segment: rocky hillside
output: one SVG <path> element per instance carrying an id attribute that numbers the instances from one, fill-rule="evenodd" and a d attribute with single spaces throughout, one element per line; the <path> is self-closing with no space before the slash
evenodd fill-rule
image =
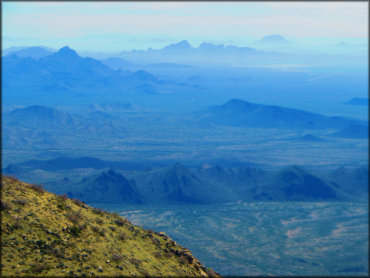
<path id="1" fill-rule="evenodd" d="M 52 194 L 35 185 L 24 183 L 12 178 L 2 176 L 2 200 L 1 247 L 2 251 L 1 262 L 1 276 L 19 275 L 30 276 L 69 276 L 73 275 L 84 276 L 96 275 L 101 276 L 193 276 L 220 276 L 202 265 L 197 259 L 193 257 L 189 250 L 180 246 L 165 234 L 143 229 L 133 225 L 127 220 L 116 214 L 109 213 L 89 206 L 77 200 Z"/>

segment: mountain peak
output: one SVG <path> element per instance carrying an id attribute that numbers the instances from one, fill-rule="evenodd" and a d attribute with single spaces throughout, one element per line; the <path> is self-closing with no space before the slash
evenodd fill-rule
<path id="1" fill-rule="evenodd" d="M 169 45 L 164 47 L 163 49 L 168 50 L 188 50 L 193 48 L 187 40 L 184 40 L 177 43 L 173 44 L 171 44 Z"/>
<path id="2" fill-rule="evenodd" d="M 119 175 L 119 174 L 115 172 L 112 168 L 109 168 L 108 170 L 103 173 L 106 174 L 109 176 L 115 176 Z"/>
<path id="3" fill-rule="evenodd" d="M 230 99 L 229 101 L 222 105 L 223 107 L 238 108 L 246 108 L 251 106 L 252 104 L 249 102 L 244 100 L 238 99 Z"/>
<path id="4" fill-rule="evenodd" d="M 146 71 L 142 70 L 139 70 L 135 72 L 128 75 L 129 78 L 131 79 L 143 81 L 148 81 L 153 82 L 157 81 L 155 77 L 151 74 Z"/>
<path id="5" fill-rule="evenodd" d="M 12 48 L 8 49 L 2 52 L 8 53 L 7 56 L 12 55 L 16 55 L 19 57 L 29 57 L 37 59 L 46 56 L 48 56 L 54 53 L 54 50 L 52 49 L 40 46 L 30 46 L 32 47 L 28 47 L 20 49 L 15 48 L 15 50 L 12 50 Z"/>
<path id="6" fill-rule="evenodd" d="M 260 40 L 256 43 L 269 44 L 290 44 L 291 42 L 287 40 L 282 36 L 277 34 L 271 34 L 273 35 L 269 35 L 265 36 Z"/>
<path id="7" fill-rule="evenodd" d="M 200 44 L 198 48 L 203 50 L 207 51 L 215 49 L 223 49 L 224 47 L 224 45 L 222 44 L 216 45 L 211 43 L 205 42 L 204 42 Z"/>
<path id="8" fill-rule="evenodd" d="M 123 176 L 116 172 L 111 168 L 110 168 L 107 170 L 102 172 L 96 176 L 96 179 L 101 179 L 105 181 L 109 181 L 113 180 L 118 181 L 116 180 L 124 181 L 128 180 Z"/>
<path id="9" fill-rule="evenodd" d="M 67 46 L 65 46 L 63 47 L 56 52 L 55 55 L 60 56 L 58 57 L 73 58 L 79 57 L 79 56 L 76 51 L 75 51 L 69 47 Z"/>
<path id="10" fill-rule="evenodd" d="M 174 45 L 180 46 L 178 47 L 190 48 L 192 47 L 188 41 L 187 40 L 183 40 L 181 41 Z"/>
<path id="11" fill-rule="evenodd" d="M 14 115 L 14 114 L 19 113 L 38 114 L 50 114 L 58 112 L 61 112 L 58 110 L 53 108 L 40 105 L 32 105 L 27 107 L 14 109 L 14 110 L 10 112 Z"/>

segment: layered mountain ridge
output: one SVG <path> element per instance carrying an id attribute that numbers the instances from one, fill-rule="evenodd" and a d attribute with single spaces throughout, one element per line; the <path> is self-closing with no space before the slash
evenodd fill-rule
<path id="1" fill-rule="evenodd" d="M 340 170 L 340 169 L 318 173 L 309 171 L 300 166 L 293 165 L 273 170 L 266 170 L 250 167 L 234 167 L 214 165 L 205 167 L 188 167 L 179 163 L 165 167 L 158 167 L 151 169 L 121 170 L 117 168 L 120 164 L 116 163 L 116 169 L 108 168 L 111 162 L 86 157 L 78 159 L 62 158 L 42 162 L 38 161 L 10 165 L 2 171 L 7 174 L 12 174 L 30 181 L 35 181 L 35 176 L 44 173 L 45 177 L 50 175 L 51 179 L 41 180 L 47 189 L 58 194 L 66 194 L 70 197 L 77 198 L 88 203 L 141 204 L 212 204 L 245 201 L 247 202 L 264 201 L 358 201 L 365 200 L 367 193 L 368 176 L 366 167 Z M 71 165 L 63 170 L 57 170 L 60 164 Z M 334 174 L 337 170 L 341 174 Z M 353 186 L 351 180 L 356 181 Z"/>
<path id="2" fill-rule="evenodd" d="M 211 107 L 196 119 L 196 121 L 209 124 L 210 123 L 220 125 L 245 127 L 264 128 L 295 129 L 309 130 L 320 129 L 334 129 L 343 128 L 354 125 L 358 123 L 362 123 L 361 121 L 340 117 L 329 117 L 322 115 L 301 110 L 282 107 L 280 106 L 264 105 L 253 103 L 239 99 L 232 99 L 224 104 Z"/>

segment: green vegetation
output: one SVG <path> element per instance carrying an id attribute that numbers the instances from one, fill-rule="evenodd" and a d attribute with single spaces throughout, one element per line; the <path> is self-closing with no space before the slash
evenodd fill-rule
<path id="1" fill-rule="evenodd" d="M 83 202 L 52 194 L 44 190 L 39 186 L 27 184 L 10 177 L 2 177 L 2 198 L 1 202 L 2 212 L 2 239 L 1 276 L 8 276 L 12 275 L 21 276 L 71 276 L 75 275 L 82 276 L 102 275 L 111 276 L 131 276 L 135 275 L 144 276 L 219 276 L 217 274 L 203 266 L 198 260 L 193 257 L 189 250 L 180 246 L 163 233 L 148 231 L 133 225 L 127 220 L 117 215 L 87 206 Z"/>

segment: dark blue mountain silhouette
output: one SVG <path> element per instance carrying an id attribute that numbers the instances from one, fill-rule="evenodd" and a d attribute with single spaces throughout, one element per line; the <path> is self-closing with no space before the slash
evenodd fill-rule
<path id="1" fill-rule="evenodd" d="M 193 48 L 188 41 L 184 40 L 177 43 L 166 46 L 162 48 L 162 51 L 172 51 L 170 52 L 177 51 L 185 51 L 193 49 Z"/>
<path id="2" fill-rule="evenodd" d="M 102 112 L 93 112 L 85 114 L 72 114 L 53 108 L 38 105 L 34 105 L 29 107 L 16 109 L 10 112 L 3 114 L 3 125 L 10 130 L 14 137 L 27 137 L 27 133 L 37 132 L 41 134 L 45 133 L 54 136 L 60 136 L 62 132 L 65 135 L 78 131 L 79 132 L 89 134 L 101 133 L 110 134 L 115 134 L 118 132 L 127 132 L 120 122 L 113 117 Z"/>
<path id="3" fill-rule="evenodd" d="M 148 82 L 153 83 L 157 83 L 159 82 L 154 76 L 147 72 L 143 70 L 139 70 L 135 72 L 127 75 L 125 78 L 128 80 L 135 81 Z"/>
<path id="4" fill-rule="evenodd" d="M 279 171 L 266 185 L 257 187 L 253 190 L 255 195 L 255 199 L 261 200 L 278 201 L 307 201 L 330 200 L 335 200 L 339 198 L 334 189 L 321 179 L 308 173 L 300 167 L 296 166 L 291 166 Z"/>
<path id="5" fill-rule="evenodd" d="M 368 125 L 350 124 L 349 125 L 335 132 L 330 134 L 331 136 L 343 138 L 363 139 L 368 138 L 369 132 L 369 130 Z"/>
<path id="6" fill-rule="evenodd" d="M 130 62 L 126 60 L 121 58 L 112 57 L 104 60 L 102 60 L 102 63 L 110 67 L 115 70 L 128 68 L 134 65 Z"/>
<path id="7" fill-rule="evenodd" d="M 277 34 L 272 34 L 274 35 L 268 35 L 264 37 L 256 43 L 261 44 L 278 45 L 287 45 L 291 44 L 291 42 L 287 40 L 282 36 Z"/>
<path id="8" fill-rule="evenodd" d="M 356 105 L 367 106 L 369 102 L 369 99 L 367 98 L 352 98 L 352 99 L 346 102 L 345 103 L 345 104 L 350 105 Z"/>
<path id="9" fill-rule="evenodd" d="M 122 93 L 128 88 L 139 87 L 150 82 L 154 82 L 157 80 L 148 73 L 141 71 L 131 74 L 124 73 L 113 69 L 105 65 L 100 61 L 90 58 L 82 58 L 73 50 L 66 46 L 51 55 L 43 57 L 37 60 L 30 58 L 22 58 L 14 55 L 3 58 L 3 88 L 5 92 L 14 91 L 32 92 L 35 97 L 42 95 L 43 93 L 56 94 L 71 92 L 79 94 L 84 93 L 89 94 L 109 92 L 110 93 Z"/>
<path id="10" fill-rule="evenodd" d="M 305 111 L 277 106 L 265 105 L 257 104 L 238 99 L 233 99 L 222 105 L 209 107 L 209 110 L 201 114 L 197 119 L 197 121 L 203 123 L 230 126 L 240 126 L 262 128 L 298 129 L 311 129 L 342 128 L 357 120 L 338 117 L 329 117 L 322 115 Z"/>
<path id="11" fill-rule="evenodd" d="M 78 199 L 88 203 L 114 203 L 118 204 L 127 203 L 142 203 L 141 197 L 136 188 L 135 182 L 127 180 L 124 176 L 122 176 L 111 169 L 98 175 L 84 178 L 79 182 L 71 186 L 71 190 L 66 194 L 72 198 L 78 198 Z"/>
<path id="12" fill-rule="evenodd" d="M 28 57 L 37 59 L 42 57 L 51 55 L 54 51 L 51 49 L 44 47 L 39 46 L 35 46 L 33 47 L 27 47 L 19 49 L 15 49 L 12 51 L 11 49 L 5 50 L 6 55 L 8 56 L 15 55 L 19 57 Z"/>
<path id="13" fill-rule="evenodd" d="M 14 125 L 20 125 L 27 126 L 25 125 L 37 126 L 37 125 L 45 127 L 46 126 L 60 127 L 64 125 L 73 125 L 77 119 L 72 115 L 66 112 L 56 109 L 48 107 L 38 105 L 35 105 L 24 108 L 15 109 L 4 116 L 7 124 Z"/>
<path id="14" fill-rule="evenodd" d="M 80 157 L 76 158 L 64 157 L 53 158 L 55 159 L 43 160 L 31 160 L 19 163 L 13 164 L 8 165 L 4 170 L 4 171 L 8 172 L 12 169 L 40 169 L 49 171 L 58 170 L 74 169 L 83 168 L 88 168 L 99 169 L 108 168 L 109 163 L 100 159 L 92 157 Z"/>
<path id="15" fill-rule="evenodd" d="M 186 167 L 178 163 L 173 166 L 151 171 L 152 172 L 140 174 L 135 179 L 143 195 L 146 196 L 146 201 L 158 203 L 162 202 L 171 203 L 215 203 L 227 201 L 230 196 L 222 188 L 214 186 L 191 171 Z"/>

